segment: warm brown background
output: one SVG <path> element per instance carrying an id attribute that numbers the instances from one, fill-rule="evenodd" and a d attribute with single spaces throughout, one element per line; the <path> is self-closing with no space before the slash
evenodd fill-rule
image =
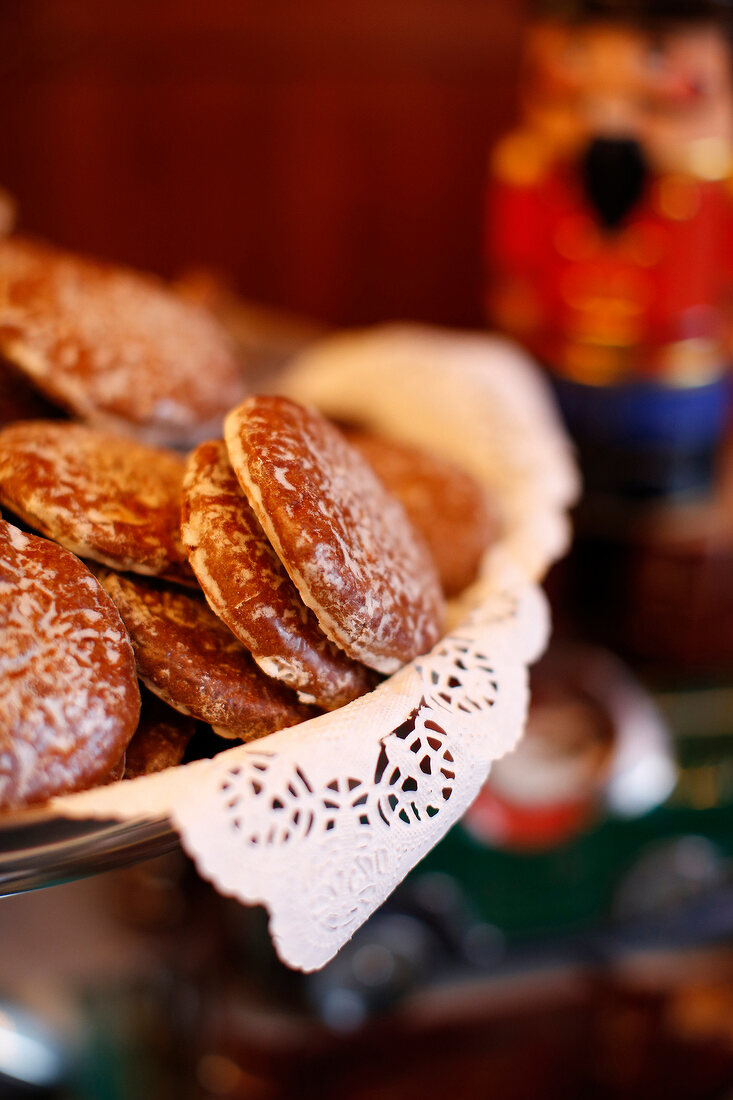
<path id="1" fill-rule="evenodd" d="M 246 294 L 342 324 L 407 316 L 452 323 L 479 323 L 481 196 L 487 147 L 512 120 L 518 40 L 525 6 L 513 0 L 149 0 L 0 0 L 0 180 L 20 198 L 24 227 L 58 242 L 169 274 L 192 260 L 226 268 Z"/>

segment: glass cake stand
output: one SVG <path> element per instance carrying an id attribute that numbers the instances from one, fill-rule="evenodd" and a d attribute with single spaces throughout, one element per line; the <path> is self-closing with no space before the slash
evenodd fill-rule
<path id="1" fill-rule="evenodd" d="M 0 896 L 63 883 L 72 879 L 105 871 L 164 854 L 178 847 L 178 838 L 168 819 L 131 821 L 75 820 L 53 816 L 41 809 L 25 811 L 3 817 L 0 821 Z"/>

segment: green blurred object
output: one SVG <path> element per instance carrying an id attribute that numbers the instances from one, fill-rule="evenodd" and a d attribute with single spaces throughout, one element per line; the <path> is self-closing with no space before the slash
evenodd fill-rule
<path id="1" fill-rule="evenodd" d="M 725 869 L 733 859 L 733 688 L 707 687 L 657 693 L 654 700 L 671 725 L 675 755 L 680 774 L 675 790 L 662 806 L 634 820 L 602 815 L 583 832 L 551 850 L 530 853 L 496 849 L 474 839 L 459 823 L 420 865 L 419 872 L 439 871 L 456 877 L 481 916 L 509 936 L 533 935 L 546 931 L 573 931 L 610 918 L 617 890 L 645 853 L 680 837 L 705 838 L 719 854 Z"/>

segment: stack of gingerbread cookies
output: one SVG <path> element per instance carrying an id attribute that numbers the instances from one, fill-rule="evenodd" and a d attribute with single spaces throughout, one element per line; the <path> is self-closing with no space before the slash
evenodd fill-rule
<path id="1" fill-rule="evenodd" d="M 496 535 L 496 522 L 482 487 L 450 463 L 361 433 L 350 436 L 313 410 L 278 395 L 244 396 L 242 374 L 216 321 L 155 280 L 10 236 L 0 242 L 0 353 L 6 394 L 23 393 L 23 402 L 0 404 L 0 507 L 0 810 L 14 810 L 63 793 L 181 763 L 201 724 L 223 737 L 250 740 L 351 702 L 436 642 L 443 631 L 444 600 L 474 579 L 482 553 Z"/>

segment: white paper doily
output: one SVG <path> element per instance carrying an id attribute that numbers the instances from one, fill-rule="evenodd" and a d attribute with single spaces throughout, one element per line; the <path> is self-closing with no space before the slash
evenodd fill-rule
<path id="1" fill-rule="evenodd" d="M 281 388 L 331 414 L 368 423 L 456 458 L 491 488 L 504 516 L 503 538 L 487 555 L 480 579 L 455 607 L 451 632 L 428 654 L 412 662 L 370 694 L 337 711 L 185 767 L 55 800 L 50 808 L 71 817 L 170 818 L 198 869 L 222 893 L 268 907 L 271 933 L 283 961 L 309 971 L 326 963 L 468 807 L 486 778 L 491 762 L 515 746 L 523 728 L 527 704 L 527 666 L 540 655 L 550 633 L 546 606 L 536 581 L 565 546 L 568 531 L 565 510 L 578 489 L 574 466 L 541 378 L 528 360 L 508 343 L 485 336 L 452 334 L 414 327 L 392 327 L 326 339 L 298 360 Z"/>

